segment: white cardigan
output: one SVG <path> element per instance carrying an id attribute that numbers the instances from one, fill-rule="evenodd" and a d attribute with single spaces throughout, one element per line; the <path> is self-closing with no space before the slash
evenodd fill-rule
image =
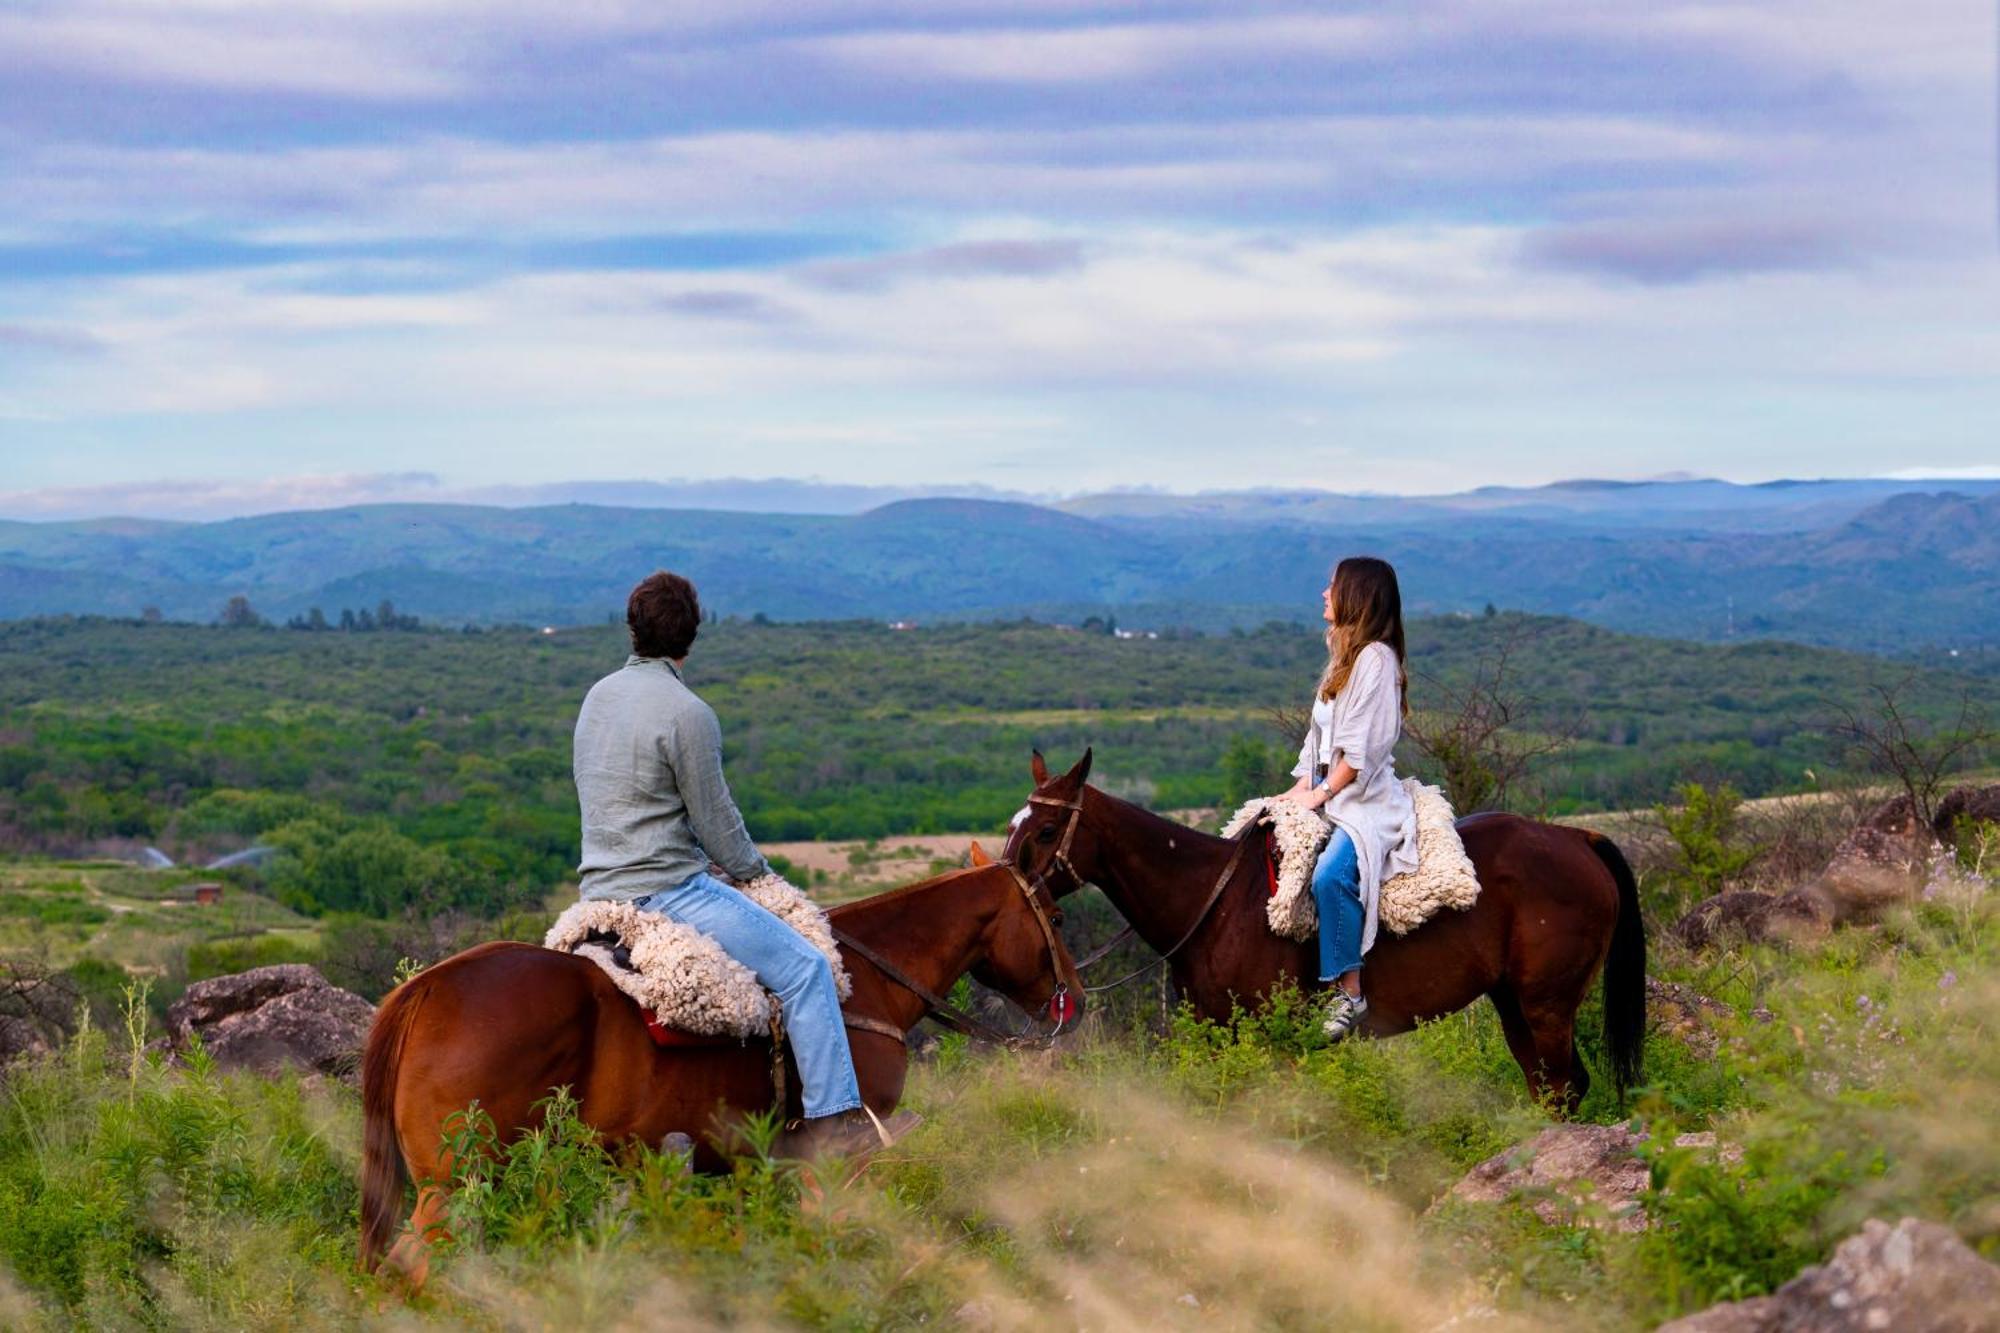
<path id="1" fill-rule="evenodd" d="M 1311 721 L 1292 775 L 1316 777 L 1319 766 L 1332 767 L 1343 760 L 1356 770 L 1356 778 L 1321 807 L 1321 814 L 1353 840 L 1357 853 L 1361 896 L 1366 912 L 1361 951 L 1370 949 L 1376 937 L 1381 884 L 1390 877 L 1416 869 L 1418 844 L 1415 808 L 1395 772 L 1392 748 L 1401 735 L 1401 701 L 1398 687 L 1399 665 L 1393 649 L 1379 641 L 1361 648 L 1344 688 L 1331 701 L 1315 697 Z"/>

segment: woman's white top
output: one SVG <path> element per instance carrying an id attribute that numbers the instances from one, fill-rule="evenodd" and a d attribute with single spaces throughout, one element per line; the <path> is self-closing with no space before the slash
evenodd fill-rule
<path id="1" fill-rule="evenodd" d="M 1416 869 L 1418 844 L 1415 808 L 1395 771 L 1392 748 L 1401 735 L 1402 713 L 1398 685 L 1399 667 L 1394 650 L 1379 640 L 1360 649 L 1347 683 L 1331 701 L 1315 697 L 1310 724 L 1292 775 L 1315 777 L 1322 764 L 1329 770 L 1343 760 L 1356 770 L 1356 778 L 1321 807 L 1321 814 L 1351 838 L 1356 848 L 1362 901 L 1366 912 L 1361 951 L 1371 948 L 1376 936 L 1380 890 L 1385 879 Z"/>

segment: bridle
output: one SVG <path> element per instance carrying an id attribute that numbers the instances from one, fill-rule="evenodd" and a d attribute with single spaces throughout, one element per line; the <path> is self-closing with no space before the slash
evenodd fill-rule
<path id="1" fill-rule="evenodd" d="M 1191 923 L 1175 943 L 1152 961 L 1112 982 L 1083 988 L 1087 995 L 1115 989 L 1166 963 L 1188 943 L 1206 920 L 1237 871 L 1248 845 L 1250 831 L 1247 827 L 1236 840 L 1230 859 Z M 1086 881 L 1069 860 L 1068 854 L 1081 819 L 1083 806 L 1080 793 L 1074 801 L 1031 793 L 1029 803 L 1068 809 L 1070 814 L 1054 854 L 1035 877 L 1034 884 L 1047 888 L 1049 872 L 1058 867 L 1069 876 L 1073 888 L 1081 889 Z M 1129 924 L 1075 965 L 1078 973 L 1100 961 L 1136 932 L 1136 926 Z M 1009 860 L 1008 866 L 1019 878 L 1022 874 Z"/>
<path id="2" fill-rule="evenodd" d="M 1069 853 L 1084 810 L 1081 795 L 1075 800 L 1064 800 L 1054 797 L 1032 794 L 1027 798 L 1030 805 L 1038 804 L 1069 810 L 1069 815 L 1053 855 L 1034 878 L 1035 885 L 1049 889 L 1052 899 L 1055 895 L 1053 887 L 1048 883 L 1049 871 L 1059 868 L 1070 877 L 1072 889 L 1081 889 L 1087 882 L 1069 861 Z"/>
<path id="3" fill-rule="evenodd" d="M 1050 971 L 1058 980 L 1048 1004 L 1057 1014 L 1054 1028 L 1038 1036 L 1008 1033 L 956 1007 L 871 949 L 835 927 L 831 932 L 838 943 L 871 964 L 888 979 L 925 1002 L 927 1015 L 953 1030 L 1012 1049 L 1049 1046 L 1060 1036 L 1074 1007 L 1073 990 L 1084 990 L 1076 965 L 1069 963 L 1054 925 L 1040 900 L 1039 890 L 1047 886 L 1040 876 L 1032 882 L 1011 864 L 1004 866 L 1032 910 L 1048 952 Z M 862 1015 L 843 1014 L 847 1026 L 905 1041 L 908 1033 L 887 1022 Z"/>

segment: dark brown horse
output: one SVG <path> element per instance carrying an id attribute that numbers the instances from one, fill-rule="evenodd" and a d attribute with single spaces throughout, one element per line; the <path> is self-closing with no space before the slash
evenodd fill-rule
<path id="1" fill-rule="evenodd" d="M 363 1056 L 364 1143 L 361 1258 L 372 1270 L 402 1223 L 406 1185 L 417 1182 L 416 1209 L 389 1259 L 418 1285 L 425 1276 L 429 1240 L 441 1219 L 452 1165 L 444 1137 L 447 1120 L 474 1102 L 491 1117 L 504 1143 L 538 1123 L 537 1102 L 564 1086 L 577 1097 L 580 1115 L 610 1142 L 657 1144 L 677 1130 L 696 1140 L 694 1164 L 704 1170 L 722 1169 L 734 1126 L 743 1114 L 769 1110 L 774 1101 L 769 1041 L 728 1040 L 660 1046 L 650 1037 L 640 1009 L 592 961 L 530 945 L 500 942 L 477 946 L 427 969 L 389 994 L 377 1013 Z M 853 986 L 845 1009 L 862 1100 L 880 1116 L 893 1110 L 903 1093 L 908 1058 L 904 1037 L 966 972 L 1032 1012 L 1047 1008 L 1057 1020 L 1074 1017 L 1081 986 L 1059 937 L 1060 911 L 1052 897 L 1005 866 L 966 869 L 830 910 Z M 795 1066 L 786 1078 L 788 1118 L 800 1114 Z"/>
<path id="2" fill-rule="evenodd" d="M 1363 963 L 1370 1035 L 1396 1034 L 1488 996 L 1532 1093 L 1571 1113 L 1588 1089 L 1589 1075 L 1573 1041 L 1577 1012 L 1600 966 L 1605 971 L 1603 1038 L 1620 1091 L 1638 1079 L 1645 1022 L 1645 939 L 1633 874 L 1615 843 L 1595 833 L 1504 814 L 1480 814 L 1457 822 L 1482 887 L 1474 906 L 1442 911 L 1403 937 L 1382 931 Z M 1259 1001 L 1281 978 L 1316 986 L 1317 944 L 1279 938 L 1266 925 L 1268 829 L 1247 830 L 1245 845 L 1186 828 L 1088 786 L 1089 751 L 1071 772 L 1052 779 L 1038 752 L 1031 765 L 1037 788 L 1014 825 L 1002 859 L 1064 894 L 1086 883 L 1098 886 L 1148 945 L 1165 954 L 1177 990 L 1206 1018 L 1226 1019 L 1236 1001 Z"/>

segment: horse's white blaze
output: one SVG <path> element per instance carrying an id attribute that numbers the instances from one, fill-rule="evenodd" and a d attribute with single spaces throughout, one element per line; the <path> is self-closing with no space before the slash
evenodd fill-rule
<path id="1" fill-rule="evenodd" d="M 1024 804 L 1009 821 L 1009 834 L 1003 847 L 1002 860 L 1011 863 L 1015 854 L 1015 846 L 1022 827 L 1032 813 L 1032 804 Z"/>

